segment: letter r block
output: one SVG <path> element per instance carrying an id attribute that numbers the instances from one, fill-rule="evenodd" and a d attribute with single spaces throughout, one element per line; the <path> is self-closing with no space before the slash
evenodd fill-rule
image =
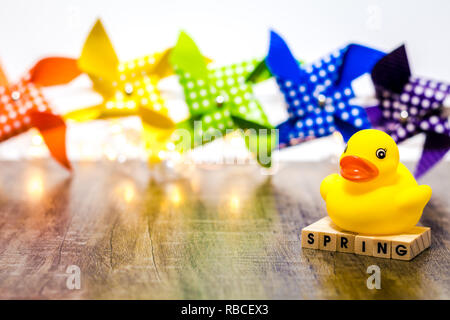
<path id="1" fill-rule="evenodd" d="M 346 232 L 339 232 L 337 236 L 337 251 L 339 252 L 343 252 L 354 253 L 355 247 L 355 234 L 350 233 Z"/>

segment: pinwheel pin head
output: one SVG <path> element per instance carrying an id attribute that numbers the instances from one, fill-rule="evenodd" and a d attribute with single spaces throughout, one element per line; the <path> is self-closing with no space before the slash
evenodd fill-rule
<path id="1" fill-rule="evenodd" d="M 327 99 L 325 95 L 321 94 L 319 94 L 317 98 L 317 102 L 319 106 L 324 107 L 326 103 L 326 99 Z"/>
<path id="2" fill-rule="evenodd" d="M 120 116 L 135 115 L 139 108 L 149 108 L 154 110 L 163 112 L 165 109 L 163 100 L 157 87 L 158 80 L 154 78 L 146 76 L 143 77 L 129 78 L 112 82 L 113 95 L 107 97 L 104 103 L 106 110 L 104 111 L 105 115 L 110 114 L 113 116 Z"/>
<path id="3" fill-rule="evenodd" d="M 223 95 L 218 95 L 215 99 L 215 103 L 216 103 L 218 108 L 224 107 L 223 106 L 226 101 L 226 97 Z"/>
<path id="4" fill-rule="evenodd" d="M 355 133 L 349 140 L 343 154 L 340 159 L 341 176 L 345 179 L 355 182 L 364 182 L 373 181 L 376 179 L 382 181 L 396 173 L 399 163 L 399 153 L 398 148 L 394 140 L 387 134 L 382 131 L 371 129 L 366 129 Z"/>

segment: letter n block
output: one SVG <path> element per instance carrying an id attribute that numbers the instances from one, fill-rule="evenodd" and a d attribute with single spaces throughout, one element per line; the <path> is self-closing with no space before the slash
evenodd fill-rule
<path id="1" fill-rule="evenodd" d="M 376 257 L 387 258 L 391 258 L 391 240 L 387 238 L 379 237 L 373 237 L 373 247 L 372 256 Z"/>

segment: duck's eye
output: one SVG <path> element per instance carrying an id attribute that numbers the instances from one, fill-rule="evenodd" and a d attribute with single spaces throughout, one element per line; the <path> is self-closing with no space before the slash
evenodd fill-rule
<path id="1" fill-rule="evenodd" d="M 348 144 L 345 146 L 344 152 L 345 154 L 348 148 Z"/>
<path id="2" fill-rule="evenodd" d="M 386 149 L 380 148 L 378 150 L 377 148 L 376 154 L 377 158 L 382 159 L 384 159 L 386 156 Z"/>

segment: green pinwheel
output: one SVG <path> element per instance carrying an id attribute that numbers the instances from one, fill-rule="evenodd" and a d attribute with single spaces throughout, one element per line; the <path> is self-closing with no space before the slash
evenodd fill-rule
<path id="1" fill-rule="evenodd" d="M 181 32 L 176 45 L 173 49 L 170 60 L 183 88 L 190 115 L 188 119 L 178 124 L 176 143 L 179 150 L 186 151 L 209 142 L 237 130 L 241 130 L 248 149 L 256 158 L 259 164 L 265 167 L 271 167 L 271 151 L 276 145 L 277 136 L 273 127 L 270 123 L 260 104 L 254 97 L 251 85 L 252 81 L 247 81 L 248 77 L 260 63 L 257 59 L 214 69 L 209 67 L 198 47 L 192 39 L 185 33 Z"/>

